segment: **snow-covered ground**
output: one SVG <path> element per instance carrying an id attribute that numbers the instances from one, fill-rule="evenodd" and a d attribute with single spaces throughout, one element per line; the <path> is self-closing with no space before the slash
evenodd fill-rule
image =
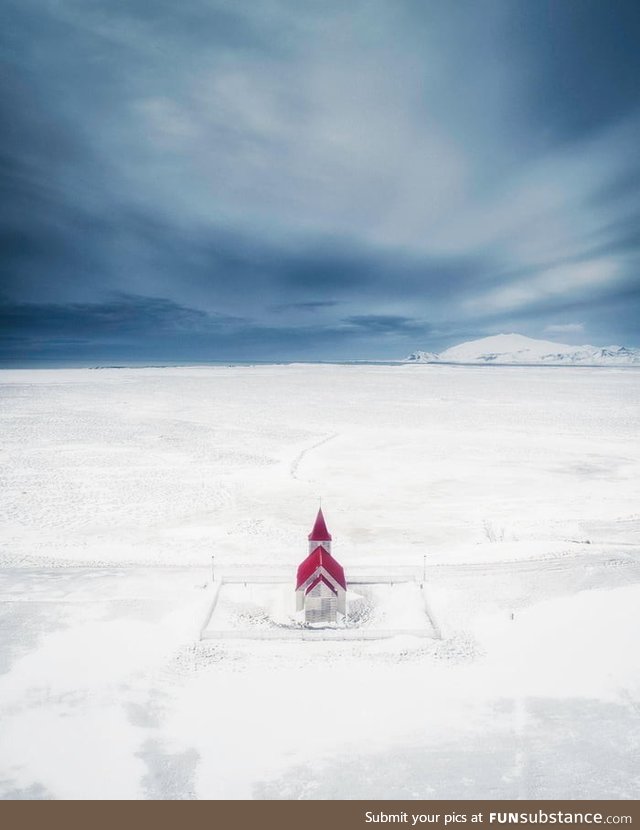
<path id="1" fill-rule="evenodd" d="M 425 798 L 554 797 L 637 798 L 640 794 L 637 752 L 640 741 L 640 560 L 640 372 L 633 369 L 432 366 L 291 366 L 0 372 L 0 796 L 35 798 Z M 292 568 L 302 559 L 320 495 L 338 559 L 348 568 L 422 567 L 425 554 L 429 602 L 442 630 L 442 638 L 399 637 L 377 641 L 316 642 L 196 639 L 211 598 L 210 556 L 215 553 L 217 567 Z M 370 603 L 364 624 L 383 612 L 385 626 L 411 613 L 411 604 L 389 592 Z M 260 608 L 269 606 L 261 586 L 251 612 L 260 628 Z M 239 607 L 232 600 L 227 608 L 230 624 Z"/>

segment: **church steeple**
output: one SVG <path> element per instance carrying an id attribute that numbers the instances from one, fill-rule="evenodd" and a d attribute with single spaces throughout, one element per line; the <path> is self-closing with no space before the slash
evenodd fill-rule
<path id="1" fill-rule="evenodd" d="M 310 552 L 320 545 L 330 553 L 332 537 L 327 528 L 321 506 L 318 511 L 314 525 L 312 530 L 308 537 L 309 543 L 309 548 Z"/>

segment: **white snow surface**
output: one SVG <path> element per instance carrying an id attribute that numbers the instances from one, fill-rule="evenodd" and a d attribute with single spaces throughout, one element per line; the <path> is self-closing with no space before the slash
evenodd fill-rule
<path id="1" fill-rule="evenodd" d="M 470 364 L 479 363 L 503 365 L 519 364 L 550 365 L 603 365 L 607 366 L 620 365 L 640 366 L 640 349 L 632 349 L 616 345 L 604 347 L 595 347 L 590 345 L 576 346 L 532 338 L 518 334 L 500 334 L 463 343 L 452 347 L 440 353 L 417 351 L 408 356 L 407 362 L 430 363 L 438 362 Z"/>
<path id="2" fill-rule="evenodd" d="M 290 365 L 280 366 L 0 371 L 0 797 L 12 798 L 639 798 L 640 584 L 640 375 L 633 369 L 515 367 Z M 348 569 L 424 568 L 429 601 L 443 637 L 337 642 L 237 640 L 197 641 L 211 596 L 210 555 L 218 568 L 292 569 L 303 559 L 320 495 L 338 560 Z M 289 607 L 281 588 L 229 586 L 221 622 L 259 627 L 286 621 Z M 407 586 L 396 585 L 373 595 L 362 625 L 415 625 L 417 611 Z"/>

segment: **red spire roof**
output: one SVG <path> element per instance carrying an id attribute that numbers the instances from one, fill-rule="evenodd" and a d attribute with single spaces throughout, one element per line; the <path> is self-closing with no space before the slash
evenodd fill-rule
<path id="1" fill-rule="evenodd" d="M 297 575 L 296 590 L 321 566 L 342 588 L 346 590 L 346 584 L 343 567 L 319 544 L 298 567 Z"/>
<path id="2" fill-rule="evenodd" d="M 309 541 L 331 541 L 332 537 L 327 528 L 321 507 L 319 508 L 313 529 L 312 530 L 308 537 Z"/>

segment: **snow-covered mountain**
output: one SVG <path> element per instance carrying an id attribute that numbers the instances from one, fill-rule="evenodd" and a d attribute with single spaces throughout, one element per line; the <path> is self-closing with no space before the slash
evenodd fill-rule
<path id="1" fill-rule="evenodd" d="M 531 338 L 513 333 L 492 336 L 460 344 L 437 354 L 429 352 L 417 351 L 407 357 L 405 362 L 436 363 L 537 364 L 560 365 L 640 365 L 640 349 L 633 349 L 615 345 L 604 347 L 595 347 L 590 345 L 576 346 Z"/>

